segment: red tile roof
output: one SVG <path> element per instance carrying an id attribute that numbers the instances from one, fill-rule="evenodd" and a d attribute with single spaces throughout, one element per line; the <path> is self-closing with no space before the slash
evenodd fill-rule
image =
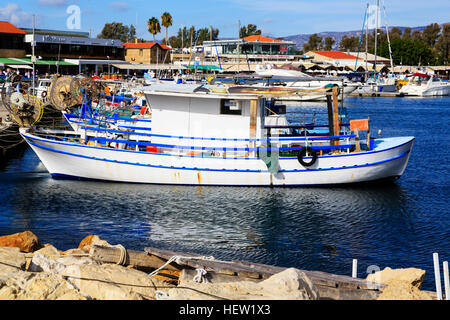
<path id="1" fill-rule="evenodd" d="M 355 60 L 356 58 L 355 56 L 339 51 L 312 51 L 313 53 L 328 57 L 334 59 L 348 59 Z"/>
<path id="2" fill-rule="evenodd" d="M 158 45 L 162 48 L 167 50 L 171 49 L 168 46 L 154 42 L 144 42 L 142 43 L 124 43 L 123 46 L 127 49 L 149 49 L 153 47 L 154 45 Z"/>
<path id="3" fill-rule="evenodd" d="M 27 33 L 18 28 L 10 23 L 6 21 L 0 21 L 0 33 L 4 33 L 19 34 L 25 34 Z"/>
<path id="4" fill-rule="evenodd" d="M 242 40 L 243 40 L 251 42 L 282 42 L 282 41 L 274 39 L 269 38 L 264 36 L 258 35 L 253 35 L 242 38 Z"/>

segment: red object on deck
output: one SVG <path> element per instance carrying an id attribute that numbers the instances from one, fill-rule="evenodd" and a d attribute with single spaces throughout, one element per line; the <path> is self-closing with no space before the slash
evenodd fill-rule
<path id="1" fill-rule="evenodd" d="M 351 120 L 350 123 L 350 130 L 353 131 L 356 129 L 358 129 L 358 131 L 368 131 L 369 129 L 369 119 L 362 119 L 360 120 Z"/>
<path id="2" fill-rule="evenodd" d="M 155 146 L 146 146 L 146 152 L 157 153 L 157 149 L 159 149 Z"/>

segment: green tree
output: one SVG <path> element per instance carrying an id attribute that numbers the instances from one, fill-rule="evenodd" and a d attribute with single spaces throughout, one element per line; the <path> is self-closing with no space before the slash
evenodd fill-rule
<path id="1" fill-rule="evenodd" d="M 398 38 L 401 38 L 402 34 L 402 33 L 401 29 L 397 27 L 393 27 L 389 32 L 389 36 L 391 40 Z"/>
<path id="2" fill-rule="evenodd" d="M 359 37 L 355 36 L 348 36 L 344 35 L 341 40 L 339 44 L 339 49 L 343 51 L 353 51 L 353 52 L 358 50 L 359 42 Z"/>
<path id="3" fill-rule="evenodd" d="M 449 60 L 449 56 L 450 34 L 450 24 L 447 24 L 443 25 L 441 34 L 437 40 L 435 46 L 435 47 L 437 51 L 438 61 L 439 64 L 448 65 Z"/>
<path id="4" fill-rule="evenodd" d="M 161 16 L 161 22 L 162 26 L 166 29 L 166 35 L 165 40 L 166 46 L 168 43 L 168 29 L 171 25 L 172 27 L 173 21 L 172 17 L 169 12 L 164 12 Z"/>
<path id="5" fill-rule="evenodd" d="M 413 41 L 420 40 L 422 39 L 422 35 L 420 31 L 421 30 L 414 30 L 412 33 L 411 38 Z"/>
<path id="6" fill-rule="evenodd" d="M 322 39 L 323 38 L 317 35 L 319 34 L 314 34 L 310 35 L 308 42 L 304 44 L 303 49 L 305 52 L 319 50 L 321 47 Z"/>
<path id="7" fill-rule="evenodd" d="M 402 39 L 411 39 L 411 28 L 407 27 L 405 28 L 404 28 L 402 36 Z"/>
<path id="8" fill-rule="evenodd" d="M 256 25 L 252 24 L 249 24 L 246 26 L 241 27 L 239 34 L 239 37 L 242 38 L 253 35 L 261 35 L 262 31 L 259 29 L 258 29 Z"/>
<path id="9" fill-rule="evenodd" d="M 422 40 L 430 46 L 430 47 L 434 47 L 435 44 L 438 38 L 440 32 L 440 28 L 438 24 L 437 23 L 433 23 L 429 25 L 422 31 Z"/>
<path id="10" fill-rule="evenodd" d="M 161 26 L 159 20 L 155 17 L 153 17 L 149 19 L 147 24 L 149 33 L 151 33 L 153 36 L 153 40 L 155 43 L 155 35 L 161 32 Z"/>
<path id="11" fill-rule="evenodd" d="M 323 49 L 328 51 L 332 50 L 333 46 L 335 42 L 335 40 L 331 37 L 329 36 L 325 38 L 324 41 Z"/>
<path id="12" fill-rule="evenodd" d="M 136 36 L 136 28 L 132 25 L 129 27 L 118 22 L 113 22 L 111 23 L 106 23 L 103 28 L 101 32 L 97 37 L 103 39 L 116 39 L 121 41 L 125 43 L 128 42 L 133 42 Z"/>
<path id="13" fill-rule="evenodd" d="M 420 40 L 413 41 L 412 39 L 406 39 L 396 38 L 391 41 L 391 47 L 393 59 L 394 64 L 399 65 L 399 64 L 406 65 L 434 65 L 436 62 L 436 58 L 432 48 L 427 45 L 424 41 Z M 389 57 L 389 52 L 388 43 L 385 41 L 380 44 L 379 56 Z"/>

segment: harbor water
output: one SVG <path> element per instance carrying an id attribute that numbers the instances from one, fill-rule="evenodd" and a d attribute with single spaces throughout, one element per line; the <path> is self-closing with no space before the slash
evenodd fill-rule
<path id="1" fill-rule="evenodd" d="M 271 188 L 168 186 L 52 179 L 33 151 L 27 145 L 19 152 L 0 164 L 0 236 L 30 230 L 36 234 L 42 243 L 50 243 L 62 250 L 73 248 L 87 235 L 95 233 L 112 244 L 121 244 L 129 249 L 140 250 L 149 247 L 211 255 L 217 259 L 242 260 L 279 266 L 352 275 L 352 259 L 358 259 L 358 277 L 366 278 L 368 268 L 401 268 L 414 267 L 427 270 L 422 289 L 434 291 L 433 252 L 439 252 L 441 262 L 450 259 L 450 212 L 449 208 L 450 172 L 449 149 L 446 144 L 450 139 L 450 97 L 436 98 L 388 98 L 352 97 L 344 101 L 350 117 L 354 119 L 370 117 L 371 135 L 377 137 L 381 128 L 381 137 L 402 136 L 415 136 L 415 142 L 407 169 L 399 180 L 384 185 L 314 188 Z"/>

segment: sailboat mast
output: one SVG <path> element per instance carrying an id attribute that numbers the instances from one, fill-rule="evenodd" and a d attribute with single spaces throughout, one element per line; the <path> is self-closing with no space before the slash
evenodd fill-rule
<path id="1" fill-rule="evenodd" d="M 383 1 L 383 7 L 385 23 L 386 32 L 387 36 L 388 44 L 390 59 L 391 69 L 393 73 L 394 71 L 393 60 L 392 56 L 392 52 L 390 43 L 389 32 L 387 20 L 386 13 L 385 5 L 384 0 Z"/>
<path id="2" fill-rule="evenodd" d="M 238 62 L 237 71 L 239 74 L 240 70 L 240 20 L 238 20 L 238 40 L 237 44 L 238 58 Z"/>
<path id="3" fill-rule="evenodd" d="M 378 18 L 379 6 L 379 0 L 377 0 L 376 13 L 375 33 L 375 39 L 374 56 L 375 54 L 374 61 L 374 79 L 375 77 L 376 72 L 377 56 L 377 44 L 378 26 L 378 22 L 379 16 Z"/>
<path id="4" fill-rule="evenodd" d="M 368 39 L 368 35 L 369 31 L 368 26 L 368 14 L 369 3 L 367 3 L 366 14 L 366 33 L 365 50 L 365 60 L 366 66 L 365 81 L 367 81 L 368 75 Z"/>

